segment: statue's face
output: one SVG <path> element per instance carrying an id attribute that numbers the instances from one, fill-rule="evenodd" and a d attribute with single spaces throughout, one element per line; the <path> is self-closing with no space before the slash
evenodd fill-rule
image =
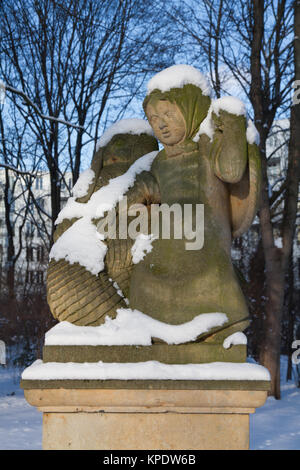
<path id="1" fill-rule="evenodd" d="M 150 124 L 153 129 L 155 136 L 159 139 L 161 143 L 168 146 L 172 146 L 177 144 L 184 140 L 186 130 L 185 121 L 177 105 L 165 100 L 160 100 L 155 103 L 147 105 L 146 112 L 147 117 Z"/>
<path id="2" fill-rule="evenodd" d="M 113 137 L 111 141 L 106 145 L 103 156 L 103 167 L 122 162 L 122 163 L 127 162 L 129 158 L 128 143 L 126 139 L 125 135 L 118 135 Z"/>
<path id="3" fill-rule="evenodd" d="M 152 136 L 144 134 L 140 135 L 120 134 L 114 136 L 110 142 L 106 145 L 103 156 L 103 167 L 104 167 L 116 164 L 125 164 L 129 167 L 132 163 L 143 155 L 159 149 L 156 139 Z"/>

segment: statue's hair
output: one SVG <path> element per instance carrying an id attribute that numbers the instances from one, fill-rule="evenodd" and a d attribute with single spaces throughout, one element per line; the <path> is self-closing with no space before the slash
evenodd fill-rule
<path id="1" fill-rule="evenodd" d="M 164 92 L 158 89 L 156 89 L 146 96 L 143 102 L 143 108 L 146 115 L 146 108 L 147 106 L 150 102 L 165 101 L 175 102 L 174 95 L 174 93 L 171 94 L 170 91 Z"/>

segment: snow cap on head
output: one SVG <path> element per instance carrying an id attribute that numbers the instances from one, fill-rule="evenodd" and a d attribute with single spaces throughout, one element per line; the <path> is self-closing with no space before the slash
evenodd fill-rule
<path id="1" fill-rule="evenodd" d="M 165 69 L 158 73 L 148 82 L 147 89 L 147 95 L 149 95 L 152 91 L 157 89 L 163 92 L 169 91 L 173 88 L 181 88 L 185 85 L 190 84 L 194 85 L 201 89 L 203 95 L 210 96 L 211 90 L 209 84 L 207 80 L 201 72 L 195 68 L 189 65 L 179 64 L 181 65 L 174 65 Z"/>
<path id="2" fill-rule="evenodd" d="M 114 136 L 120 134 L 129 134 L 136 135 L 147 134 L 153 137 L 153 132 L 151 127 L 147 121 L 142 119 L 132 118 L 134 119 L 124 119 L 117 122 L 108 128 L 101 137 L 98 141 L 96 150 L 107 145 Z"/>

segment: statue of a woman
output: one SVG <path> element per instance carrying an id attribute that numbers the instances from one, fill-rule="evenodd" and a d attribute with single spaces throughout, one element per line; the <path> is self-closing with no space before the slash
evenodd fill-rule
<path id="1" fill-rule="evenodd" d="M 255 130 L 253 125 L 247 127 L 242 103 L 233 98 L 225 98 L 211 102 L 204 78 L 197 70 L 187 66 L 174 66 L 158 74 L 150 82 L 152 86 L 143 104 L 146 115 L 155 135 L 165 148 L 155 157 L 150 171 L 142 171 L 136 176 L 135 183 L 126 194 L 129 206 L 133 203 L 143 203 L 150 210 L 152 204 L 164 204 L 171 209 L 175 203 L 184 216 L 186 204 L 192 209 L 192 229 L 197 231 L 197 206 L 204 207 L 204 244 L 191 246 L 191 240 L 185 230 L 185 219 L 180 220 L 182 237 L 176 237 L 174 232 L 175 226 L 171 223 L 170 238 L 164 238 L 161 232 L 152 245 L 152 251 L 133 266 L 131 248 L 134 240 L 128 239 L 105 240 L 108 248 L 103 269 L 94 273 L 87 270 L 81 260 L 69 262 L 63 250 L 54 250 L 48 273 L 48 301 L 53 315 L 60 321 L 64 320 L 80 325 L 99 325 L 105 321 L 106 314 L 115 318 L 117 308 L 126 306 L 113 281 L 115 281 L 129 300 L 129 307 L 168 324 L 182 324 L 203 313 L 221 312 L 227 314 L 228 322 L 221 328 L 213 330 L 202 339 L 220 341 L 234 332 L 243 330 L 248 324 L 248 309 L 231 261 L 231 238 L 240 235 L 249 228 L 257 210 L 260 191 L 260 165 L 258 149 L 254 142 Z M 80 206 L 88 205 L 101 188 L 107 186 L 110 180 L 124 173 L 139 156 L 156 149 L 157 144 L 153 136 L 136 134 L 118 134 L 108 139 L 95 155 L 92 165 L 94 176 L 85 194 L 74 202 Z M 58 242 L 72 229 L 71 235 L 77 235 L 84 224 L 69 216 L 65 218 L 63 214 L 55 235 Z M 88 250 L 87 241 L 82 237 L 83 251 Z"/>
<path id="2" fill-rule="evenodd" d="M 156 319 L 172 324 L 180 324 L 191 320 L 200 313 L 220 312 L 227 313 L 228 323 L 210 338 L 219 341 L 234 332 L 243 330 L 248 324 L 248 309 L 231 261 L 231 243 L 233 231 L 239 235 L 248 228 L 256 212 L 259 195 L 259 179 L 260 171 L 258 155 L 255 144 L 249 145 L 246 139 L 246 121 L 244 115 L 232 113 L 222 109 L 210 111 L 211 126 L 215 128 L 212 142 L 203 131 L 197 141 L 196 135 L 212 103 L 202 87 L 186 82 L 182 85 L 163 92 L 157 87 L 148 94 L 143 104 L 146 115 L 155 135 L 165 147 L 154 160 L 151 170 L 152 180 L 146 191 L 148 200 L 157 200 L 170 206 L 177 202 L 184 209 L 184 204 L 204 204 L 204 246 L 200 249 L 186 250 L 187 238 L 175 239 L 171 232 L 171 239 L 158 239 L 154 241 L 152 251 L 133 268 L 130 287 L 130 306 Z M 128 195 L 130 201 L 143 200 L 143 173 Z M 167 80 L 166 74 L 172 72 L 176 77 L 176 66 L 160 73 L 164 87 Z"/>

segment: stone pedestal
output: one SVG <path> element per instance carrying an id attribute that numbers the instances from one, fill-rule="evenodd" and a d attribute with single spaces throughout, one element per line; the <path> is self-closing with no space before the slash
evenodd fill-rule
<path id="1" fill-rule="evenodd" d="M 43 448 L 47 449 L 136 450 L 142 449 L 147 450 L 249 449 L 249 414 L 254 413 L 256 408 L 264 405 L 267 395 L 268 382 L 246 382 L 228 381 L 224 384 L 219 381 L 204 381 L 199 386 L 199 381 L 187 381 L 185 386 L 175 382 L 173 390 L 169 380 L 164 390 L 160 381 L 159 388 L 149 389 L 149 385 L 142 381 L 146 388 L 138 388 L 138 381 L 126 383 L 126 388 L 122 388 L 122 381 L 119 381 L 119 387 L 107 388 L 92 387 L 91 382 L 88 389 L 82 386 L 73 389 L 74 383 L 60 384 L 61 389 L 53 382 L 44 383 L 43 388 L 31 381 L 22 381 L 26 400 L 43 412 Z"/>
<path id="2" fill-rule="evenodd" d="M 28 402 L 43 412 L 43 449 L 137 450 L 156 450 L 249 449 L 249 414 L 254 413 L 256 408 L 262 406 L 266 399 L 270 381 L 258 380 L 163 380 L 70 379 L 56 379 L 48 380 L 22 380 L 21 385 Z M 167 364 L 207 364 L 217 361 L 228 362 L 228 368 L 235 363 L 240 364 L 246 361 L 246 345 L 236 345 L 226 350 L 222 344 L 204 343 L 190 343 L 181 345 L 155 344 L 149 347 L 123 346 L 45 346 L 43 352 L 43 363 L 46 367 L 48 363 L 57 364 L 77 363 L 118 362 L 132 363 L 155 360 Z"/>

